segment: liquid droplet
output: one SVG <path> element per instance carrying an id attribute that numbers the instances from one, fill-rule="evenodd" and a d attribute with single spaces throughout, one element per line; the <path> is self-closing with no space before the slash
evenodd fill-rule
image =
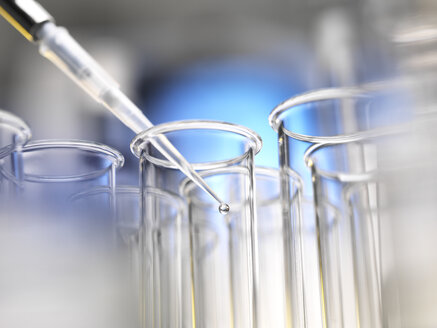
<path id="1" fill-rule="evenodd" d="M 221 203 L 219 207 L 219 212 L 223 215 L 229 214 L 228 213 L 230 209 L 229 205 L 225 203 Z"/>

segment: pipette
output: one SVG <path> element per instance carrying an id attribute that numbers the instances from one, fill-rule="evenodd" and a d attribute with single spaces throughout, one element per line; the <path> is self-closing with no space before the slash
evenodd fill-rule
<path id="1" fill-rule="evenodd" d="M 98 102 L 102 104 L 127 126 L 137 133 L 154 126 L 136 105 L 120 90 L 119 86 L 104 70 L 70 35 L 66 29 L 55 25 L 53 17 L 39 4 L 33 0 L 0 0 L 0 14 L 30 41 L 38 44 L 40 54 L 47 58 L 65 73 Z M 206 183 L 190 164 L 169 141 L 165 136 L 159 136 L 153 142 L 155 147 L 172 163 L 176 166 L 189 178 L 218 202 L 220 213 L 225 214 L 229 212 L 229 206 L 221 200 L 218 196 Z"/>

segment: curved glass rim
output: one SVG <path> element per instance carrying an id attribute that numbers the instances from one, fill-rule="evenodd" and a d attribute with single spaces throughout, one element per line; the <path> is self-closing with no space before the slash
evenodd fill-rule
<path id="1" fill-rule="evenodd" d="M 181 120 L 159 124 L 139 133 L 132 141 L 130 145 L 131 150 L 134 155 L 139 158 L 144 145 L 150 142 L 154 138 L 160 135 L 164 135 L 170 132 L 188 130 L 213 130 L 234 133 L 243 136 L 249 140 L 256 155 L 261 150 L 262 146 L 262 139 L 256 132 L 246 127 L 228 122 L 207 120 Z M 233 158 L 220 161 L 197 163 L 189 163 L 197 170 L 202 170 L 215 168 L 219 166 L 223 166 L 236 163 L 243 158 L 244 158 L 247 153 L 247 151 L 240 156 Z M 161 159 L 150 156 L 147 158 L 158 165 L 169 168 L 176 168 L 176 166 L 167 160 Z"/>
<path id="2" fill-rule="evenodd" d="M 330 147 L 341 146 L 347 144 L 359 142 L 361 140 L 352 140 L 342 143 L 332 143 L 316 144 L 309 147 L 304 154 L 304 161 L 308 168 L 313 169 L 319 175 L 325 178 L 335 180 L 346 183 L 353 182 L 367 182 L 375 180 L 377 176 L 378 170 L 369 170 L 368 172 L 358 173 L 347 173 L 336 170 L 324 170 L 317 167 L 316 162 L 313 158 L 314 154 L 321 149 Z"/>
<path id="3" fill-rule="evenodd" d="M 118 169 L 124 165 L 124 156 L 118 151 L 106 145 L 97 142 L 69 139 L 49 139 L 43 140 L 32 141 L 28 143 L 21 148 L 21 152 L 24 153 L 31 151 L 47 149 L 54 149 L 58 148 L 63 149 L 72 149 L 82 151 L 93 152 L 101 156 L 105 157 L 111 162 L 114 169 Z M 26 174 L 25 180 L 35 182 L 66 182 L 81 181 L 94 178 L 107 169 L 108 168 L 93 171 L 93 172 L 69 176 L 47 176 L 30 174 Z"/>
<path id="4" fill-rule="evenodd" d="M 115 187 L 105 186 L 99 186 L 83 191 L 77 193 L 71 196 L 69 200 L 74 202 L 85 198 L 104 194 L 111 195 L 115 192 L 115 198 L 118 195 L 131 195 L 138 199 L 139 223 L 141 225 L 143 215 L 141 212 L 142 210 L 143 194 L 153 194 L 154 196 L 164 200 L 174 207 L 176 214 L 169 219 L 161 223 L 165 225 L 175 221 L 184 219 L 185 209 L 186 204 L 181 196 L 173 192 L 149 186 L 150 187 L 139 188 L 141 187 L 130 185 L 120 185 Z"/>
<path id="5" fill-rule="evenodd" d="M 234 166 L 230 167 L 222 167 L 198 173 L 203 177 L 201 178 L 207 178 L 214 175 L 221 174 L 238 174 L 240 173 L 247 174 L 248 172 L 247 168 L 240 166 Z M 256 166 L 254 171 L 255 177 L 255 181 L 257 175 L 278 179 L 278 183 L 280 184 L 281 170 L 275 168 L 259 166 Z M 197 185 L 193 181 L 186 177 L 179 185 L 179 193 L 185 197 L 188 197 L 188 195 Z M 297 190 L 302 188 L 302 180 L 298 173 L 290 169 L 287 169 L 287 173 L 293 178 L 297 185 Z M 257 206 L 265 206 L 271 203 L 272 199 L 268 199 L 261 202 L 257 201 Z M 199 201 L 195 203 L 198 205 L 202 205 L 208 207 L 215 205 L 216 204 Z M 278 196 L 280 198 L 280 187 L 279 185 Z M 236 205 L 233 205 L 232 208 L 234 209 Z M 300 191 L 298 190 L 295 192 L 297 193 Z"/>
<path id="6" fill-rule="evenodd" d="M 108 186 L 97 186 L 88 190 L 82 191 L 75 194 L 70 197 L 71 200 L 76 200 L 90 196 L 93 196 L 103 194 L 111 194 L 113 191 L 115 194 L 130 195 L 141 197 L 142 193 L 150 193 L 158 196 L 162 198 L 166 197 L 177 202 L 180 208 L 179 212 L 183 213 L 183 209 L 185 205 L 184 201 L 181 196 L 177 194 L 167 190 L 165 190 L 150 186 L 142 188 L 138 186 L 128 185 L 118 185 L 114 187 Z"/>
<path id="7" fill-rule="evenodd" d="M 176 219 L 181 225 L 185 214 L 185 209 L 186 204 L 181 196 L 174 193 L 170 191 L 159 189 L 161 188 L 152 187 L 148 186 L 148 187 L 141 188 L 140 193 L 141 198 L 140 202 L 140 206 L 141 212 L 143 208 L 144 195 L 151 194 L 161 199 L 168 200 L 171 205 L 175 207 L 176 215 L 161 222 L 158 224 L 163 224 L 164 226 L 171 223 Z M 142 212 L 141 218 L 144 214 Z"/>
<path id="8" fill-rule="evenodd" d="M 342 142 L 356 140 L 367 134 L 371 134 L 371 130 L 347 134 L 342 134 L 330 136 L 316 136 L 297 133 L 284 128 L 280 116 L 287 111 L 291 110 L 297 106 L 310 103 L 328 100 L 358 98 L 367 98 L 371 92 L 381 89 L 382 84 L 376 84 L 360 87 L 352 87 L 330 88 L 320 89 L 304 93 L 290 98 L 281 103 L 273 109 L 268 118 L 270 126 L 278 133 L 281 126 L 285 134 L 297 140 L 313 143 L 327 143 Z"/>
<path id="9" fill-rule="evenodd" d="M 332 223 L 328 225 L 328 228 L 332 228 L 341 221 L 343 217 L 340 210 L 336 205 L 325 199 L 321 199 L 315 205 L 315 209 L 318 217 L 320 218 L 320 210 L 321 210 L 320 206 L 324 206 L 322 208 L 325 210 L 330 211 L 328 212 L 335 215 L 332 219 Z"/>
<path id="10" fill-rule="evenodd" d="M 16 131 L 18 137 L 17 144 L 9 146 L 3 147 L 0 151 L 0 157 L 6 156 L 13 152 L 17 146 L 21 146 L 27 143 L 31 139 L 32 135 L 31 131 L 29 127 L 22 119 L 15 115 L 9 112 L 0 109 L 0 124 L 4 124 L 10 127 Z"/>
<path id="11" fill-rule="evenodd" d="M 366 181 L 362 183 L 350 184 L 346 186 L 344 191 L 343 194 L 343 198 L 346 202 L 350 202 L 351 198 L 355 192 L 359 191 L 361 189 L 365 189 L 365 191 L 367 191 L 368 185 L 368 183 L 377 182 L 373 180 L 371 181 Z M 380 205 L 379 203 L 378 208 L 381 209 L 382 207 L 381 203 Z M 376 209 L 371 209 L 371 211 L 374 211 Z"/>
<path id="12" fill-rule="evenodd" d="M 70 200 L 76 201 L 75 200 L 91 196 L 99 195 L 104 194 L 112 194 L 113 191 L 116 195 L 120 194 L 125 195 L 135 195 L 140 197 L 141 191 L 138 186 L 128 185 L 118 185 L 114 187 L 108 186 L 97 186 L 84 191 L 81 191 L 71 196 Z"/>

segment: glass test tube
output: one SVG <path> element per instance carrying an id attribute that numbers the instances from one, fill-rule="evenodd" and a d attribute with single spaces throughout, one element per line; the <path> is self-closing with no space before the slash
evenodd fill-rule
<path id="1" fill-rule="evenodd" d="M 316 210 L 316 220 L 319 238 L 319 250 L 321 262 L 323 305 L 327 327 L 382 327 L 379 260 L 379 222 L 370 208 L 375 207 L 379 198 L 378 185 L 375 181 L 374 177 L 377 166 L 376 143 L 369 140 L 365 140 L 333 145 L 318 145 L 310 148 L 306 156 L 307 163 L 311 169 L 314 188 L 314 198 Z"/>
<path id="2" fill-rule="evenodd" d="M 201 223 L 215 226 L 219 237 L 214 248 L 209 248 L 207 253 L 201 252 L 202 256 L 194 258 L 193 268 L 194 286 L 194 301 L 196 308 L 196 323 L 201 327 L 209 326 L 213 323 L 218 327 L 232 325 L 235 318 L 247 311 L 241 301 L 240 276 L 247 274 L 238 270 L 242 252 L 241 241 L 251 239 L 250 235 L 241 223 L 248 199 L 235 192 L 231 202 L 234 211 L 224 218 L 218 214 L 213 203 L 203 196 L 193 183 L 187 181 L 180 186 L 188 200 L 191 224 L 196 231 Z M 258 290 L 257 327 L 291 327 L 300 326 L 300 308 L 302 304 L 297 296 L 298 285 L 295 265 L 301 263 L 294 258 L 296 241 L 291 239 L 290 229 L 296 228 L 294 223 L 284 222 L 281 213 L 282 209 L 281 205 L 279 171 L 265 168 L 256 168 L 255 172 L 257 188 L 256 193 L 256 210 L 258 222 L 257 232 L 259 273 Z M 244 167 L 235 166 L 203 171 L 202 175 L 210 184 L 225 190 L 234 190 L 240 188 L 248 173 Z M 194 255 L 207 244 L 203 233 L 194 236 L 191 243 Z M 294 182 L 295 198 L 292 203 L 298 202 L 300 182 L 297 178 Z"/>
<path id="3" fill-rule="evenodd" d="M 103 205 L 105 211 L 111 213 L 116 224 L 117 235 L 122 243 L 122 247 L 124 256 L 123 260 L 129 259 L 129 263 L 125 263 L 125 268 L 129 268 L 129 294 L 123 308 L 130 316 L 126 318 L 125 324 L 132 327 L 186 326 L 186 322 L 182 324 L 181 319 L 180 285 L 182 280 L 182 258 L 183 237 L 182 226 L 185 214 L 185 205 L 181 198 L 174 194 L 154 188 L 144 188 L 142 193 L 138 187 L 126 186 L 120 186 L 115 189 L 115 194 L 109 187 L 98 187 L 74 196 L 74 200 L 80 203 L 85 212 L 101 215 Z M 111 209 L 104 205 L 106 197 L 115 197 L 115 208 Z M 141 207 L 142 202 L 146 207 Z M 185 226 L 186 236 L 188 231 Z"/>
<path id="4" fill-rule="evenodd" d="M 141 223 L 141 194 L 138 186 L 118 185 L 114 192 L 111 187 L 105 186 L 96 187 L 86 191 L 78 193 L 71 198 L 76 208 L 80 209 L 81 215 L 86 216 L 94 220 L 99 216 L 106 221 L 106 226 L 111 225 L 113 230 L 107 235 L 114 238 L 115 246 L 115 251 L 119 252 L 120 256 L 119 260 L 121 277 L 119 283 L 123 288 L 125 292 L 123 296 L 125 301 L 120 311 L 126 313 L 124 327 L 138 327 L 140 316 L 139 308 L 140 292 L 140 270 L 141 261 L 139 243 L 139 239 Z M 108 199 L 115 197 L 114 208 L 108 205 Z M 115 236 L 111 235 L 111 232 L 115 232 Z"/>
<path id="5" fill-rule="evenodd" d="M 8 179 L 10 172 L 14 173 L 19 169 L 20 161 L 19 148 L 28 142 L 31 137 L 31 132 L 28 126 L 19 118 L 8 112 L 0 110 L 0 171 L 1 169 L 0 178 L 0 198 L 2 199 L 7 198 L 12 189 L 13 183 L 13 179 Z M 14 152 L 14 156 L 10 155 Z"/>
<path id="6" fill-rule="evenodd" d="M 28 143 L 21 150 L 22 163 L 20 168 L 16 173 L 9 171 L 10 176 L 14 176 L 14 182 L 19 190 L 18 199 L 22 201 L 30 202 L 34 205 L 49 205 L 53 208 L 56 204 L 61 205 L 66 203 L 73 194 L 98 186 L 108 186 L 113 187 L 115 183 L 115 170 L 123 165 L 125 158 L 117 151 L 104 145 L 92 142 L 73 140 L 41 140 Z"/>
<path id="7" fill-rule="evenodd" d="M 175 192 L 181 194 L 179 188 L 185 177 L 154 148 L 151 141 L 160 135 L 164 135 L 173 144 L 198 172 L 225 167 L 240 166 L 248 172 L 235 187 L 228 184 L 228 178 L 221 181 L 216 181 L 214 190 L 226 201 L 238 198 L 248 199 L 243 210 L 235 209 L 241 214 L 238 225 L 244 228 L 247 234 L 254 236 L 256 229 L 256 217 L 254 211 L 254 198 L 253 163 L 254 155 L 261 149 L 261 140 L 258 135 L 246 128 L 228 123 L 208 121 L 181 121 L 156 126 L 138 135 L 131 144 L 132 151 L 140 158 L 141 182 L 142 188 L 154 187 Z M 232 312 L 228 309 L 222 309 L 222 313 L 227 313 L 223 318 L 217 317 L 218 323 L 223 319 L 229 323 L 241 327 L 250 327 L 254 326 L 257 290 L 256 235 L 255 238 L 237 240 L 240 261 L 232 262 L 232 270 L 239 273 L 238 277 L 239 283 L 235 286 L 240 289 L 232 295 L 238 298 L 239 311 Z M 198 315 L 202 315 L 192 302 L 191 279 L 189 284 L 182 284 L 183 303 L 186 308 L 183 320 L 196 320 Z M 196 226 L 197 231 L 190 232 L 204 236 L 207 245 L 214 240 L 220 226 L 217 222 L 212 226 L 208 224 Z M 213 215 L 217 215 L 220 222 L 226 219 L 215 206 Z M 190 213 L 188 223 L 192 231 L 192 213 Z M 233 211 L 232 206 L 228 216 L 232 216 Z M 208 326 L 215 323 L 208 321 Z M 188 265 L 184 261 L 184 268 Z M 196 321 L 196 325 L 203 325 Z"/>
<path id="8" fill-rule="evenodd" d="M 300 235 L 294 232 L 300 229 L 301 189 L 302 185 L 299 176 L 293 172 L 289 171 L 289 177 L 292 198 L 288 201 L 291 205 L 292 212 L 289 220 L 284 220 L 282 213 L 282 200 L 280 190 L 280 171 L 257 167 L 256 172 L 256 178 L 257 190 L 256 194 L 257 206 L 260 280 L 260 304 L 259 308 L 260 314 L 259 327 L 302 327 L 304 322 L 303 313 L 302 291 L 303 285 L 301 271 L 301 260 L 297 257 L 301 255 L 301 239 L 295 237 Z"/>
<path id="9" fill-rule="evenodd" d="M 382 84 L 369 85 L 361 88 L 353 87 L 322 89 L 295 96 L 278 105 L 271 113 L 269 117 L 270 125 L 278 134 L 281 161 L 281 165 L 292 169 L 302 176 L 305 196 L 312 195 L 311 175 L 303 159 L 304 154 L 309 147 L 316 144 L 333 143 L 341 143 L 362 138 L 366 134 L 372 135 L 373 130 L 395 123 L 394 119 L 388 122 L 387 121 L 396 109 L 393 102 L 390 96 L 390 90 L 388 86 Z M 397 111 L 401 112 L 402 108 Z"/>
<path id="10" fill-rule="evenodd" d="M 188 232 L 188 227 L 185 221 L 185 202 L 177 195 L 154 188 L 144 188 L 142 195 L 139 187 L 125 186 L 118 186 L 115 191 L 115 207 L 112 212 L 117 226 L 117 233 L 128 252 L 125 257 L 129 259 L 130 275 L 129 302 L 126 311 L 132 315 L 126 322 L 132 326 L 136 318 L 142 321 L 139 325 L 145 327 L 157 327 L 164 326 L 174 327 L 192 325 L 189 317 L 182 322 L 183 314 L 191 314 L 191 309 L 185 312 L 182 304 L 181 293 L 182 282 L 190 284 L 190 259 L 183 258 L 184 253 L 189 255 Z M 112 195 L 111 189 L 99 187 L 75 196 L 76 200 L 85 201 L 85 211 L 90 212 L 90 208 L 100 207 L 99 200 L 103 197 Z M 187 264 L 185 269 L 189 273 L 183 272 L 183 263 Z"/>
<path id="11" fill-rule="evenodd" d="M 101 212 L 88 212 L 78 207 L 70 200 L 73 194 L 96 186 L 115 187 L 115 170 L 123 164 L 123 158 L 120 153 L 106 146 L 88 142 L 51 140 L 34 142 L 21 147 L 22 164 L 17 172 L 7 172 L 14 177 L 17 192 L 7 213 L 2 210 L 0 226 L 2 258 L 1 270 L 4 278 L 9 284 L 2 294 L 7 295 L 1 305 L 2 311 L 0 322 L 1 326 L 26 327 L 30 324 L 35 327 L 61 326 L 66 327 L 117 327 L 124 326 L 126 322 L 121 309 L 123 289 L 120 283 L 120 253 L 116 252 L 117 244 L 114 235 L 113 223 L 106 209 L 112 206 L 110 197 L 103 197 L 98 207 Z M 23 315 L 17 316 L 17 312 Z"/>
<path id="12" fill-rule="evenodd" d="M 141 191 L 142 223 L 140 231 L 140 281 L 141 319 L 142 327 L 181 327 L 192 326 L 191 297 L 190 291 L 191 283 L 191 276 L 189 271 L 189 261 L 187 241 L 188 231 L 184 224 L 186 216 L 186 205 L 178 195 L 152 187 L 143 187 Z"/>
<path id="13" fill-rule="evenodd" d="M 391 96 L 391 89 L 386 85 L 373 84 L 362 88 L 353 87 L 322 89 L 295 96 L 278 105 L 271 113 L 269 117 L 270 125 L 278 134 L 279 151 L 282 181 L 281 188 L 284 199 L 290 199 L 290 190 L 287 171 L 291 169 L 301 176 L 303 184 L 302 218 L 303 258 L 303 273 L 305 277 L 304 281 L 305 325 L 310 327 L 323 325 L 323 310 L 321 305 L 319 257 L 317 247 L 317 239 L 314 208 L 312 199 L 313 191 L 310 170 L 306 167 L 303 157 L 308 148 L 313 145 L 328 143 L 339 143 L 356 140 L 367 134 L 371 135 L 382 127 L 394 123 L 393 119 L 402 120 L 405 116 L 403 112 L 403 106 L 394 106 L 396 98 Z M 290 210 L 284 201 L 284 214 L 289 216 Z"/>

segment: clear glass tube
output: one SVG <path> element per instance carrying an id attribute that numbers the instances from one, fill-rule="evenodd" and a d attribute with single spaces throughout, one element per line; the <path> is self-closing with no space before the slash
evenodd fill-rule
<path id="1" fill-rule="evenodd" d="M 72 196 L 97 186 L 114 190 L 116 169 L 123 164 L 123 157 L 116 151 L 106 146 L 88 142 L 66 140 L 35 141 L 22 147 L 19 170 L 8 172 L 16 187 L 15 197 L 8 208 L 0 210 L 0 228 L 2 256 L 1 270 L 8 287 L 4 290 L 5 300 L 0 306 L 3 310 L 0 322 L 1 326 L 27 327 L 30 321 L 34 327 L 53 326 L 72 327 L 112 327 L 129 326 L 124 307 L 128 300 L 125 270 L 125 257 L 116 237 L 116 227 L 112 219 L 113 197 L 107 194 L 92 201 L 73 201 Z"/>
<path id="2" fill-rule="evenodd" d="M 92 222 L 101 222 L 93 231 L 94 236 L 90 236 L 93 240 L 100 239 L 109 239 L 110 249 L 114 256 L 115 262 L 118 267 L 119 280 L 114 283 L 120 290 L 118 312 L 124 327 L 139 327 L 140 311 L 139 303 L 141 294 L 140 295 L 141 260 L 139 242 L 141 223 L 141 193 L 137 186 L 117 186 L 115 190 L 109 186 L 99 186 L 72 196 L 70 201 L 74 204 L 75 214 Z"/>
<path id="3" fill-rule="evenodd" d="M 188 227 L 186 223 L 186 205 L 178 195 L 152 187 L 141 188 L 142 220 L 139 239 L 140 243 L 141 264 L 140 277 L 141 323 L 142 327 L 193 327 L 192 309 L 190 251 L 188 240 Z"/>
<path id="4" fill-rule="evenodd" d="M 256 179 L 257 189 L 256 195 L 257 205 L 259 257 L 260 276 L 259 281 L 260 304 L 259 309 L 259 327 L 303 327 L 304 320 L 303 301 L 302 297 L 303 289 L 300 254 L 301 244 L 301 239 L 296 237 L 300 235 L 301 224 L 300 220 L 301 200 L 301 182 L 299 177 L 291 172 L 290 176 L 293 199 L 288 201 L 292 206 L 292 220 L 284 220 L 282 213 L 283 208 L 280 190 L 280 177 L 279 170 L 257 167 L 256 172 Z"/>
<path id="5" fill-rule="evenodd" d="M 234 124 L 216 121 L 196 120 L 186 120 L 167 123 L 155 126 L 141 133 L 134 138 L 131 144 L 131 150 L 141 161 L 140 165 L 143 171 L 149 171 L 150 175 L 143 174 L 143 184 L 177 192 L 181 181 L 185 179 L 184 175 L 158 151 L 152 143 L 153 140 L 164 136 L 179 149 L 182 155 L 186 158 L 196 171 L 222 167 L 250 162 L 250 155 L 258 153 L 262 145 L 261 138 L 254 132 L 244 127 Z"/>
<path id="6" fill-rule="evenodd" d="M 30 202 L 34 205 L 64 205 L 71 196 L 81 191 L 85 191 L 97 186 L 108 186 L 113 187 L 115 183 L 115 170 L 123 165 L 125 158 L 117 151 L 104 145 L 92 142 L 73 140 L 42 140 L 30 142 L 21 148 L 20 163 L 17 170 L 13 171 L 9 169 L 6 173 L 16 187 L 16 200 Z M 10 156 L 15 156 L 14 152 Z"/>
<path id="7" fill-rule="evenodd" d="M 195 257 L 193 261 L 194 301 L 196 309 L 196 324 L 203 328 L 213 321 L 219 326 L 228 326 L 251 327 L 248 315 L 248 307 L 246 278 L 248 269 L 242 260 L 247 246 L 250 242 L 251 235 L 242 223 L 248 200 L 238 192 L 234 192 L 231 203 L 232 213 L 223 219 L 214 209 L 214 204 L 207 199 L 197 190 L 192 182 L 186 181 L 180 186 L 188 200 L 191 224 L 199 233 L 192 240 L 193 255 L 198 253 L 205 243 L 202 226 L 209 225 L 216 226 L 218 240 L 211 249 L 201 257 Z M 291 230 L 298 229 L 297 222 L 283 221 L 280 190 L 279 171 L 265 168 L 256 168 L 255 173 L 256 185 L 256 211 L 258 222 L 257 236 L 259 273 L 258 288 L 257 327 L 302 327 L 302 303 L 299 292 L 301 288 L 299 270 L 300 261 L 294 257 L 300 241 L 292 238 Z M 202 175 L 210 184 L 221 190 L 236 191 L 244 186 L 248 173 L 244 167 L 234 166 L 204 171 Z M 292 203 L 296 205 L 295 210 L 299 208 L 300 182 L 297 178 L 294 182 L 294 199 Z"/>
<path id="8" fill-rule="evenodd" d="M 314 208 L 312 208 L 313 188 L 310 170 L 305 166 L 304 155 L 310 146 L 329 143 L 335 144 L 359 140 L 365 136 L 379 135 L 383 130 L 394 124 L 408 121 L 408 112 L 400 100 L 405 97 L 398 97 L 401 92 L 391 83 L 376 83 L 358 87 L 352 87 L 321 89 L 295 96 L 278 105 L 271 113 L 269 117 L 270 125 L 278 134 L 278 140 L 282 182 L 281 187 L 284 199 L 290 198 L 290 187 L 286 172 L 292 170 L 301 176 L 303 185 L 302 219 L 303 225 L 302 235 L 303 241 L 302 255 L 305 280 L 304 292 L 306 326 L 321 326 L 323 322 L 324 310 L 321 303 L 322 296 L 320 288 L 319 263 L 320 261 L 317 248 L 318 241 Z M 285 207 L 284 213 L 288 216 L 287 204 L 283 203 Z"/>
<path id="9" fill-rule="evenodd" d="M 11 180 L 7 179 L 7 171 L 14 171 L 18 169 L 17 165 L 20 162 L 19 157 L 19 149 L 31 139 L 31 132 L 26 123 L 14 115 L 8 112 L 0 110 L 0 189 L 0 199 L 8 198 L 7 197 L 11 190 L 13 185 Z M 10 155 L 15 151 L 14 156 Z"/>
<path id="10" fill-rule="evenodd" d="M 185 178 L 174 165 L 165 159 L 154 146 L 153 140 L 162 136 L 166 137 L 181 153 L 200 174 L 209 170 L 235 166 L 243 167 L 247 173 L 235 186 L 229 184 L 229 180 L 224 178 L 220 181 L 214 181 L 214 189 L 223 200 L 228 203 L 236 198 L 247 199 L 243 209 L 238 207 L 233 210 L 232 205 L 228 214 L 224 217 L 215 206 L 214 214 L 207 213 L 218 217 L 219 222 L 226 220 L 234 215 L 240 216 L 237 222 L 251 238 L 243 238 L 239 243 L 240 261 L 231 262 L 230 266 L 239 266 L 241 275 L 239 288 L 241 292 L 238 296 L 244 303 L 241 311 L 224 316 L 224 320 L 231 318 L 235 326 L 243 327 L 255 325 L 256 319 L 256 311 L 258 276 L 256 233 L 256 215 L 254 211 L 255 202 L 254 197 L 254 155 L 261 149 L 261 140 L 258 135 L 246 128 L 229 123 L 199 120 L 174 122 L 156 126 L 140 134 L 132 141 L 131 148 L 140 159 L 141 181 L 142 188 L 155 187 L 184 195 L 180 187 Z M 209 244 L 209 238 L 214 238 L 217 222 L 213 227 L 207 226 L 201 231 L 210 231 L 201 237 L 200 244 Z M 202 311 L 193 305 L 194 319 L 198 318 L 196 311 Z M 190 232 L 194 228 L 189 220 Z M 193 187 L 194 192 L 200 191 L 198 187 Z M 192 212 L 188 218 L 191 220 Z"/>
<path id="11" fill-rule="evenodd" d="M 303 158 L 304 154 L 309 147 L 316 144 L 330 143 L 331 144 L 359 140 L 366 136 L 381 135 L 381 129 L 387 129 L 395 124 L 408 121 L 410 117 L 405 107 L 400 104 L 405 98 L 400 96 L 402 91 L 393 83 L 368 84 L 362 87 L 351 87 L 322 89 L 295 96 L 278 105 L 269 115 L 269 121 L 271 126 L 278 134 L 282 162 L 302 176 L 304 184 L 304 195 L 312 195 L 310 173 L 305 164 Z"/>
<path id="12" fill-rule="evenodd" d="M 125 320 L 127 327 L 182 327 L 193 326 L 191 315 L 191 279 L 190 250 L 188 240 L 189 231 L 186 222 L 186 205 L 181 198 L 177 195 L 154 188 L 145 188 L 141 191 L 138 187 L 128 186 L 118 186 L 114 192 L 108 187 L 99 187 L 77 194 L 73 198 L 83 211 L 85 215 L 93 216 L 105 214 L 106 220 L 111 214 L 116 227 L 117 239 L 121 242 L 124 256 L 124 260 L 129 259 L 128 263 L 124 263 L 124 268 L 130 267 L 128 279 L 130 283 L 127 289 L 129 293 L 128 297 L 122 305 L 120 311 L 130 314 Z M 105 202 L 108 197 L 115 197 L 115 208 L 109 208 Z"/>
<path id="13" fill-rule="evenodd" d="M 311 170 L 314 189 L 314 199 L 316 210 L 316 222 L 319 236 L 318 245 L 321 261 L 323 306 L 326 316 L 325 320 L 328 327 L 382 327 L 381 296 L 380 291 L 379 222 L 369 209 L 376 206 L 379 196 L 378 184 L 374 181 L 377 167 L 375 140 L 371 141 L 365 140 L 332 145 L 320 145 L 310 148 L 305 157 Z"/>

